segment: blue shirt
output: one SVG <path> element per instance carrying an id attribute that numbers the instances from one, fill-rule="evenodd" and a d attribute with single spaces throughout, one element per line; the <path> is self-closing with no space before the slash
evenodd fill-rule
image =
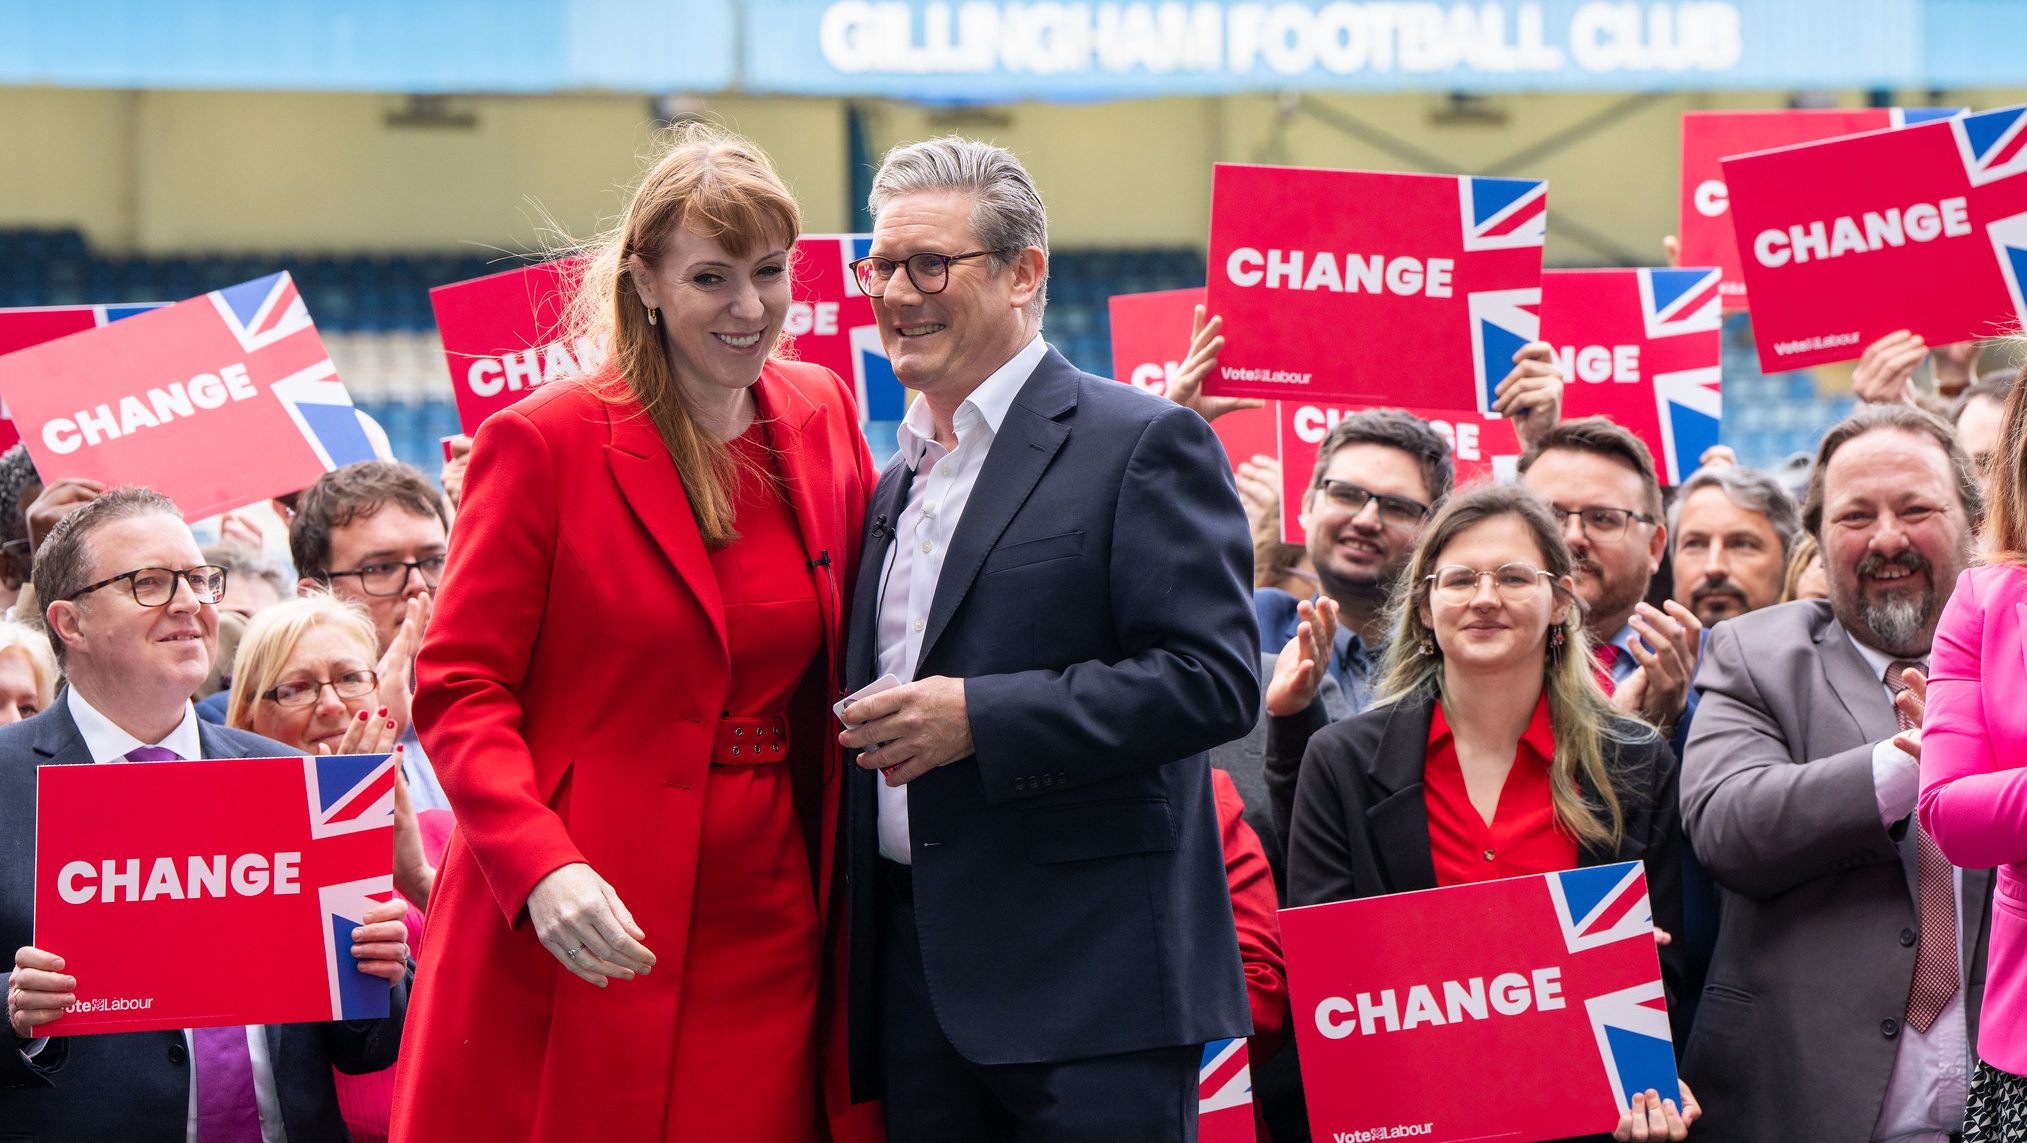
<path id="1" fill-rule="evenodd" d="M 1351 710 L 1360 711 L 1372 704 L 1375 687 L 1374 676 L 1384 649 L 1380 646 L 1366 644 L 1357 632 L 1345 625 L 1339 625 L 1328 671 L 1342 690 Z M 1295 636 L 1302 621 L 1297 609 L 1298 597 L 1276 588 L 1260 588 L 1255 590 L 1254 605 L 1259 626 L 1263 655 L 1274 656 Z"/>

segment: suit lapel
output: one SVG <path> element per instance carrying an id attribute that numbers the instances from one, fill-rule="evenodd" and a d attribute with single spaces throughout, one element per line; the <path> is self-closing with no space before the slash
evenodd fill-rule
<path id="1" fill-rule="evenodd" d="M 1375 754 L 1368 760 L 1368 779 L 1378 795 L 1366 813 L 1368 827 L 1391 889 L 1396 892 L 1433 888 L 1437 885 L 1430 845 L 1424 777 L 1433 698 L 1409 699 L 1393 705 Z"/>
<path id="2" fill-rule="evenodd" d="M 877 628 L 881 586 L 885 580 L 885 562 L 894 537 L 893 526 L 905 504 L 915 474 L 898 452 L 881 475 L 870 507 L 850 616 L 851 627 L 846 673 L 846 692 L 855 691 L 873 680 L 877 666 Z"/>
<path id="3" fill-rule="evenodd" d="M 38 756 L 38 764 L 90 764 L 93 760 L 90 750 L 69 711 L 67 685 L 58 692 L 49 710 L 35 720 L 36 732 L 31 746 Z"/>
<path id="4" fill-rule="evenodd" d="M 200 745 L 204 759 L 230 759 L 248 757 L 247 752 L 219 728 L 200 719 L 198 728 Z"/>
<path id="5" fill-rule="evenodd" d="M 917 664 L 927 662 L 939 639 L 968 592 L 985 559 L 1067 439 L 1071 428 L 1058 419 L 1076 407 L 1078 371 L 1051 348 L 1010 406 L 976 480 L 941 569 Z"/>
<path id="6" fill-rule="evenodd" d="M 1833 619 L 1820 630 L 1817 640 L 1827 680 L 1867 741 L 1877 741 L 1893 736 L 1898 730 L 1898 721 L 1885 695 L 1883 677 L 1874 677 L 1867 662 L 1859 653 L 1842 625 Z"/>
<path id="7" fill-rule="evenodd" d="M 720 664 L 730 664 L 723 605 L 715 574 L 674 464 L 651 420 L 636 402 L 608 405 L 612 434 L 605 451 L 612 474 L 630 508 L 672 564 L 679 580 L 686 586 L 704 612 L 716 639 L 716 651 Z"/>

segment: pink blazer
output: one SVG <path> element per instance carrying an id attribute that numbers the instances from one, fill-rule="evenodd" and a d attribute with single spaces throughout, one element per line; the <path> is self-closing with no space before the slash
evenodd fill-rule
<path id="1" fill-rule="evenodd" d="M 1996 869 L 1987 976 L 1978 1052 L 1987 1063 L 2016 1075 L 2027 1075 L 2027 571 L 2013 565 L 1992 565 L 1964 571 L 1939 622 L 1932 651 L 1929 695 L 1923 730 L 1919 819 L 1952 863 L 1966 869 Z"/>

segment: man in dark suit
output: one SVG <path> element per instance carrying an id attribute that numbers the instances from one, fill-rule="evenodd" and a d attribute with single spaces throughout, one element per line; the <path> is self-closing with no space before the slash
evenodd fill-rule
<path id="1" fill-rule="evenodd" d="M 1698 685 L 1702 693 L 1680 780 L 1685 827 L 1721 893 L 1722 926 L 1681 1068 L 1707 1109 L 1695 1138 L 1740 1143 L 1785 1143 L 1792 1140 L 1945 1140 L 1961 1129 L 1982 990 L 1990 913 L 1991 871 L 1952 870 L 1914 822 L 1919 766 L 1895 741 L 1904 729 L 1893 696 L 1905 688 L 1904 670 L 1925 662 L 1938 618 L 1969 555 L 1981 494 L 1968 461 L 1941 420 L 1906 406 L 1865 406 L 1827 433 L 1818 453 L 1803 522 L 1821 541 L 1831 598 L 1782 604 L 1729 619 L 1713 629 Z"/>
<path id="2" fill-rule="evenodd" d="M 877 492 L 855 597 L 848 674 L 853 689 L 890 672 L 903 684 L 845 708 L 843 744 L 863 751 L 848 787 L 854 1094 L 883 1097 L 895 1142 L 1022 1139 L 1141 1141 L 1194 1139 L 1201 1045 L 1251 1029 L 1205 751 L 1245 732 L 1259 704 L 1248 529 L 1220 445 L 1198 414 L 1076 369 L 1040 339 L 1048 243 L 1041 199 L 1014 155 L 986 144 L 948 137 L 891 152 L 873 183 L 873 255 L 856 265 L 898 377 L 918 394 Z"/>
<path id="3" fill-rule="evenodd" d="M 32 946 L 36 768 L 46 765 L 289 755 L 297 752 L 260 736 L 199 722 L 188 697 L 208 672 L 216 605 L 226 589 L 222 570 L 206 566 L 174 503 L 146 489 L 118 488 L 99 497 L 59 522 L 38 554 L 33 580 L 69 684 L 55 705 L 35 718 L 0 729 L 0 942 L 16 950 L 8 983 L 9 1044 L 0 1048 L 0 1139 L 171 1143 L 344 1141 L 348 1136 L 337 1106 L 330 1069 L 363 1072 L 387 1067 L 395 1060 L 406 997 L 407 952 L 400 899 L 372 910 L 352 938 L 361 969 L 395 982 L 393 1014 L 383 1020 L 64 1037 L 61 1016 L 77 993 L 59 950 Z M 219 944 L 220 989 L 230 989 L 230 966 L 253 935 L 192 933 L 191 939 Z"/>

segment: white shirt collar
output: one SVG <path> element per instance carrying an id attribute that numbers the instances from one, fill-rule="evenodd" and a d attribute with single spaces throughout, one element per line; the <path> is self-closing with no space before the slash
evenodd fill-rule
<path id="1" fill-rule="evenodd" d="M 962 443 L 972 430 L 982 424 L 992 436 L 996 436 L 1014 400 L 1046 354 L 1048 347 L 1038 331 L 1031 341 L 991 374 L 962 402 L 953 418 L 953 427 Z M 918 399 L 911 403 L 897 432 L 899 450 L 911 470 L 918 469 L 929 445 L 934 442 L 933 418 L 925 401 Z"/>
<path id="2" fill-rule="evenodd" d="M 1876 681 L 1884 685 L 1886 672 L 1899 657 L 1874 648 L 1862 642 L 1847 628 L 1844 633 L 1851 644 L 1871 668 Z M 1908 661 L 1925 663 L 1928 656 L 1924 655 Z"/>
<path id="3" fill-rule="evenodd" d="M 177 727 L 157 743 L 144 743 L 122 729 L 91 705 L 74 686 L 66 691 L 69 712 L 96 763 L 122 761 L 129 752 L 142 746 L 162 746 L 174 751 L 183 759 L 194 760 L 203 758 L 198 721 L 193 705 L 186 700 L 183 707 L 183 716 Z"/>

